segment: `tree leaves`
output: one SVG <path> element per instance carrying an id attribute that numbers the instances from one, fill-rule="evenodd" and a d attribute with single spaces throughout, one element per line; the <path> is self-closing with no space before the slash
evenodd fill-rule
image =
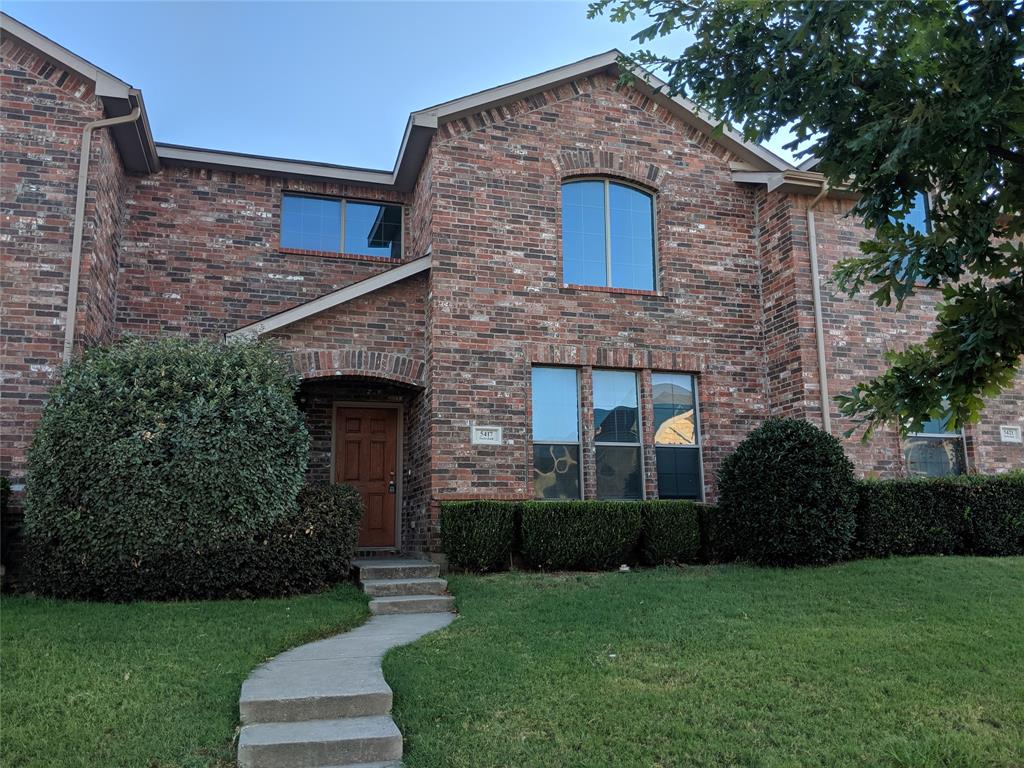
<path id="1" fill-rule="evenodd" d="M 946 289 L 928 342 L 891 356 L 889 372 L 838 398 L 842 412 L 866 426 L 866 434 L 885 422 L 904 430 L 947 402 L 959 424 L 976 420 L 984 400 L 1012 384 L 1024 350 L 1024 215 L 1024 1 L 882 0 L 872 3 L 827 3 L 781 0 L 599 0 L 588 7 L 591 18 L 607 11 L 616 22 L 647 15 L 654 22 L 633 37 L 640 44 L 685 27 L 696 39 L 677 56 L 660 56 L 643 49 L 630 56 L 630 65 L 664 73 L 671 95 L 682 94 L 728 123 L 741 125 L 748 139 L 762 139 L 787 126 L 804 146 L 801 155 L 819 157 L 818 167 L 832 186 L 845 185 L 859 195 L 852 211 L 876 236 L 861 245 L 862 255 L 844 260 L 834 274 L 839 287 L 850 294 L 865 290 L 877 304 L 899 306 L 923 287 Z M 922 192 L 932 194 L 931 232 L 917 233 L 899 222 Z"/>

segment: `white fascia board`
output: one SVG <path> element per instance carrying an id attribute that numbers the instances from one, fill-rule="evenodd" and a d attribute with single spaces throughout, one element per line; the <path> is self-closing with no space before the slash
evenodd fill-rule
<path id="1" fill-rule="evenodd" d="M 385 287 L 429 269 L 431 265 L 431 256 L 427 255 L 382 272 L 287 310 L 227 333 L 226 339 L 256 338 L 290 324 L 309 317 Z"/>

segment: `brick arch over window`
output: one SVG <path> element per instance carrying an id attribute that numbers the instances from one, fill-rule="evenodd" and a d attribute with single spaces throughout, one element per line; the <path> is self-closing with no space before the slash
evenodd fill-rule
<path id="1" fill-rule="evenodd" d="M 559 153 L 553 161 L 558 175 L 563 182 L 579 176 L 604 176 L 626 180 L 647 188 L 654 192 L 658 192 L 662 171 L 658 166 L 642 161 L 637 158 L 603 150 L 577 150 Z"/>
<path id="2" fill-rule="evenodd" d="M 396 382 L 420 388 L 425 386 L 425 362 L 403 354 L 376 352 L 362 349 L 290 352 L 287 356 L 290 367 L 302 380 L 319 379 L 346 376 L 371 378 Z"/>

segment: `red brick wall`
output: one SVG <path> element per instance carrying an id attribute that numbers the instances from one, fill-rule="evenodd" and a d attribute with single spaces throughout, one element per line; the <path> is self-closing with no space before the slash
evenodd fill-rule
<path id="1" fill-rule="evenodd" d="M 548 361 L 587 367 L 664 368 L 698 373 L 702 405 L 707 494 L 713 496 L 715 471 L 727 452 L 769 412 L 764 392 L 754 193 L 731 182 L 729 158 L 720 148 L 637 93 L 619 88 L 610 78 L 594 76 L 441 128 L 432 151 L 434 192 L 432 300 L 429 321 L 434 451 L 433 484 L 436 498 L 531 494 L 530 363 Z M 658 294 L 644 295 L 562 287 L 560 182 L 563 176 L 598 170 L 656 187 L 660 269 Z M 470 446 L 470 426 L 473 422 L 503 426 L 505 446 Z M 587 490 L 594 488 L 588 419 L 584 419 L 584 464 Z M 650 490 L 655 480 L 653 461 L 648 461 L 646 481 Z M 584 408 L 590 370 L 583 370 Z"/>
<path id="2" fill-rule="evenodd" d="M 137 180 L 126 202 L 127 220 L 121 253 L 121 276 L 118 288 L 118 330 L 138 334 L 182 333 L 192 336 L 219 335 L 387 269 L 395 264 L 379 259 L 307 252 L 283 252 L 279 246 L 281 198 L 285 190 L 406 203 L 405 197 L 368 188 L 290 180 L 216 170 L 165 166 L 159 173 Z M 410 214 L 406 208 L 406 234 Z M 407 251 L 402 259 L 414 256 Z"/>
<path id="3" fill-rule="evenodd" d="M 920 289 L 898 310 L 894 307 L 877 307 L 864 292 L 852 298 L 840 293 L 830 279 L 836 263 L 841 259 L 859 254 L 858 243 L 868 236 L 858 221 L 846 215 L 852 206 L 849 201 L 825 200 L 818 205 L 815 215 L 819 260 L 822 277 L 822 304 L 830 394 L 834 396 L 849 391 L 858 382 L 886 371 L 884 352 L 903 349 L 909 344 L 923 341 L 933 325 L 936 305 L 942 296 L 937 290 Z M 980 423 L 966 427 L 970 471 L 988 473 L 1024 468 L 1024 445 L 999 442 L 999 426 L 1005 424 L 1024 425 L 1024 374 L 1020 374 L 1014 388 L 988 401 Z M 860 433 L 844 441 L 845 447 L 860 472 L 866 475 L 900 475 L 906 472 L 900 438 L 893 430 L 881 430 L 867 443 L 860 441 Z M 840 436 L 854 425 L 841 417 L 833 403 L 832 411 L 833 433 Z"/>
<path id="4" fill-rule="evenodd" d="M 61 366 L 70 268 L 74 209 L 83 125 L 104 116 L 91 84 L 9 35 L 5 35 L 0 50 L 3 131 L 0 140 L 3 246 L 0 256 L 0 326 L 0 400 L 0 471 L 18 485 L 23 478 L 25 453 L 48 392 Z M 117 270 L 117 244 L 121 222 L 121 207 L 126 181 L 119 158 L 105 130 L 94 132 L 85 212 L 76 342 L 95 343 L 111 335 Z"/>

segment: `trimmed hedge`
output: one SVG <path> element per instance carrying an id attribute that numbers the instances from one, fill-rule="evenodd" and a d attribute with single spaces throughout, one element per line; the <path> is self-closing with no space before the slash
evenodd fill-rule
<path id="1" fill-rule="evenodd" d="M 619 565 L 630 559 L 639 539 L 641 520 L 640 504 L 634 502 L 550 501 L 522 502 L 521 540 L 523 557 L 532 565 L 549 570 L 603 570 Z"/>
<path id="2" fill-rule="evenodd" d="M 71 597 L 119 600 L 160 596 L 213 596 L 203 585 L 207 567 L 199 553 L 228 550 L 271 528 L 296 510 L 296 499 L 304 481 L 310 439 L 294 399 L 296 382 L 274 351 L 260 343 L 223 344 L 167 338 L 156 341 L 131 340 L 108 347 L 93 348 L 67 367 L 51 392 L 29 453 L 24 531 L 27 548 L 27 580 L 37 591 Z"/>
<path id="3" fill-rule="evenodd" d="M 651 565 L 698 561 L 701 547 L 701 516 L 704 505 L 683 500 L 617 501 L 548 501 L 528 502 L 480 500 L 442 503 L 440 519 L 442 545 L 450 563 L 455 567 L 481 572 L 502 570 L 509 566 L 513 555 L 520 554 L 533 566 L 554 570 L 600 570 L 639 560 Z"/>
<path id="4" fill-rule="evenodd" d="M 724 461 L 718 478 L 719 503 L 716 527 L 723 546 L 736 558 L 762 565 L 789 566 L 832 563 L 849 556 L 855 525 L 856 484 L 852 465 L 836 438 L 804 420 L 772 418 L 750 433 Z"/>
<path id="5" fill-rule="evenodd" d="M 857 509 L 857 530 L 854 549 L 857 555 L 867 557 L 884 557 L 894 555 L 951 554 L 1002 555 L 1024 554 L 1024 472 L 998 476 L 964 476 L 947 478 L 864 481 L 859 484 L 859 503 Z"/>
<path id="6" fill-rule="evenodd" d="M 478 501 L 442 502 L 440 514 L 440 531 L 442 543 L 450 564 L 467 570 L 485 572 L 503 570 L 509 568 L 515 535 L 519 504 L 497 501 L 478 500 Z"/>
<path id="7" fill-rule="evenodd" d="M 643 561 L 650 565 L 698 562 L 701 546 L 700 517 L 701 505 L 690 501 L 662 500 L 649 500 L 641 503 L 641 553 Z"/>

